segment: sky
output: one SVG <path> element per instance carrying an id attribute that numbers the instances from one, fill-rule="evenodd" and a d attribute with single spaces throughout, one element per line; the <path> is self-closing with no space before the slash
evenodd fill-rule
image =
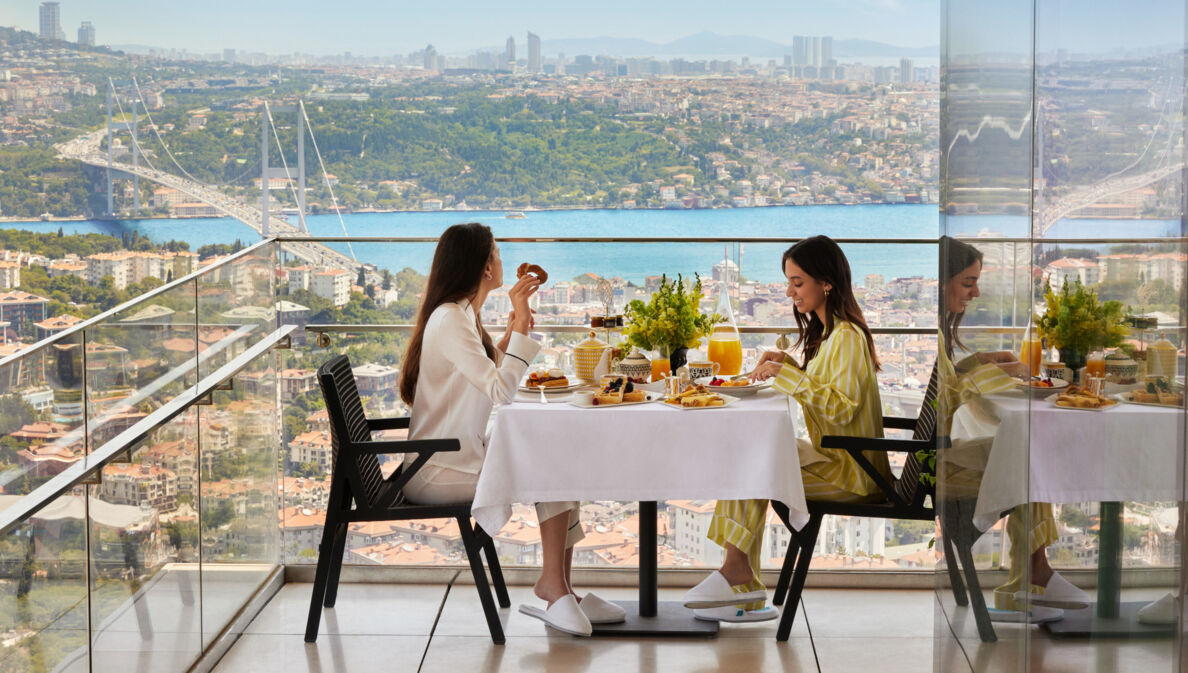
<path id="1" fill-rule="evenodd" d="M 792 35 L 833 35 L 836 39 L 859 38 L 908 47 L 939 45 L 939 0 L 751 0 L 743 5 L 703 0 L 608 0 L 592 3 L 557 0 L 479 0 L 338 0 L 162 0 L 146 3 L 141 0 L 61 0 L 61 24 L 69 40 L 74 40 L 81 20 L 93 21 L 100 45 L 142 44 L 200 52 L 220 52 L 225 48 L 277 54 L 298 51 L 316 54 L 390 55 L 407 53 L 431 43 L 443 53 L 467 54 L 478 48 L 500 46 L 510 34 L 522 45 L 529 29 L 544 39 L 604 37 L 639 38 L 662 43 L 703 31 L 761 37 L 790 45 Z M 38 30 L 38 0 L 0 0 L 0 25 Z"/>
<path id="2" fill-rule="evenodd" d="M 942 4 L 964 20 L 951 26 L 951 35 L 990 33 L 996 39 L 1029 41 L 1033 0 L 751 0 L 741 3 L 700 0 L 605 0 L 589 4 L 565 0 L 337 0 L 133 0 L 60 0 L 62 28 L 72 41 L 82 20 L 94 22 L 99 44 L 154 46 L 217 54 L 227 47 L 247 52 L 376 55 L 406 54 L 432 43 L 441 54 L 464 55 L 481 48 L 500 48 L 510 34 L 523 50 L 529 29 L 545 40 L 602 37 L 637 38 L 662 43 L 704 31 L 727 35 L 748 35 L 790 44 L 793 35 L 830 35 L 837 39 L 866 39 L 904 47 L 930 47 L 940 44 Z M 1185 35 L 1184 0 L 1042 0 L 1039 15 L 1044 34 L 1040 45 L 1078 52 L 1102 52 L 1114 47 L 1183 44 Z M 39 0 L 0 0 L 0 24 L 37 31 Z M 1002 24 L 999 30 L 984 30 L 992 23 Z"/>

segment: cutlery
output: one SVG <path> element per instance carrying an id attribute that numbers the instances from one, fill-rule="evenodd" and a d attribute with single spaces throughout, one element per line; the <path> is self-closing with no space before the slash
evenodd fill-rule
<path id="1" fill-rule="evenodd" d="M 732 377 L 731 376 L 731 380 L 734 381 L 745 379 L 749 379 L 753 375 L 755 370 L 754 369 L 749 372 L 743 374 L 739 374 Z"/>

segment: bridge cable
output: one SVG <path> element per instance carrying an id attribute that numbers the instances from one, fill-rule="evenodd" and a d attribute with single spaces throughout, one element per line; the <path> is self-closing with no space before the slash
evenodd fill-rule
<path id="1" fill-rule="evenodd" d="M 147 106 L 143 105 L 144 99 L 137 81 L 134 76 L 132 80 L 138 96 L 155 136 L 174 164 L 182 173 L 192 181 L 202 185 L 211 186 L 206 183 L 196 178 L 182 167 L 160 135 L 157 125 L 152 118 Z"/>
<path id="2" fill-rule="evenodd" d="M 349 236 L 335 193 L 327 175 L 326 168 L 315 137 L 314 136 L 312 123 L 310 121 L 303 101 L 299 101 L 300 109 L 306 123 L 305 125 L 309 132 L 310 138 L 316 154 L 322 174 L 324 183 L 328 190 L 332 200 L 332 204 L 340 223 L 344 236 Z M 353 259 L 357 260 L 351 244 L 348 240 L 347 245 Z"/>

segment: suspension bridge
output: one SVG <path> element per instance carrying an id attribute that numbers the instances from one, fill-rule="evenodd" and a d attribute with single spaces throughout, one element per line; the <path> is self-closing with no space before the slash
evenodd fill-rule
<path id="1" fill-rule="evenodd" d="M 145 179 L 176 190 L 196 202 L 206 203 L 223 215 L 237 219 L 264 237 L 275 235 L 308 235 L 305 223 L 305 131 L 310 124 L 302 101 L 293 107 L 271 108 L 265 101 L 261 111 L 261 202 L 257 207 L 243 199 L 231 196 L 218 186 L 199 181 L 181 166 L 162 138 L 148 110 L 144 111 L 152 131 L 180 176 L 154 167 L 150 158 L 155 152 L 146 154 L 140 143 L 137 104 L 141 98 L 138 83 L 132 80 L 136 93 L 131 116 L 125 114 L 113 82 L 109 80 L 108 95 L 108 122 L 106 126 L 55 146 L 59 157 L 107 170 L 108 217 L 114 217 L 112 175 L 130 175 L 134 181 L 135 211 L 140 209 L 139 179 Z M 349 255 L 315 242 L 285 241 L 284 252 L 319 267 L 355 270 L 361 267 L 348 243 Z M 269 149 L 273 141 L 281 148 L 272 115 L 274 111 L 298 111 L 298 166 L 290 169 L 281 150 L 282 167 L 269 166 Z M 271 212 L 269 192 L 278 177 L 293 193 L 297 206 L 297 225 Z M 131 132 L 130 162 L 116 160 L 113 150 L 113 133 L 125 130 Z M 324 182 L 328 188 L 345 236 L 346 230 L 322 159 L 313 139 Z M 119 121 L 112 122 L 112 99 L 120 109 Z"/>

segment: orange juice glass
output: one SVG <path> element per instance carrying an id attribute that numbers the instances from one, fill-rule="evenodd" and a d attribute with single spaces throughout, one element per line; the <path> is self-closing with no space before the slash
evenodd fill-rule
<path id="1" fill-rule="evenodd" d="M 740 373 L 742 362 L 741 342 L 736 332 L 723 334 L 715 333 L 709 338 L 707 356 L 710 361 L 716 362 L 720 365 L 719 376 L 732 376 Z"/>
<path id="2" fill-rule="evenodd" d="M 1086 360 L 1085 370 L 1086 376 L 1096 376 L 1105 377 L 1105 364 L 1104 353 L 1099 351 L 1089 355 Z"/>
<path id="3" fill-rule="evenodd" d="M 1043 357 L 1042 342 L 1038 337 L 1031 336 L 1024 339 L 1021 346 L 1020 357 L 1020 361 L 1027 364 L 1032 376 L 1037 376 L 1040 374 Z"/>
<path id="4" fill-rule="evenodd" d="M 664 356 L 658 356 L 651 360 L 651 381 L 656 382 L 668 377 L 671 373 L 671 367 L 669 358 Z"/>

